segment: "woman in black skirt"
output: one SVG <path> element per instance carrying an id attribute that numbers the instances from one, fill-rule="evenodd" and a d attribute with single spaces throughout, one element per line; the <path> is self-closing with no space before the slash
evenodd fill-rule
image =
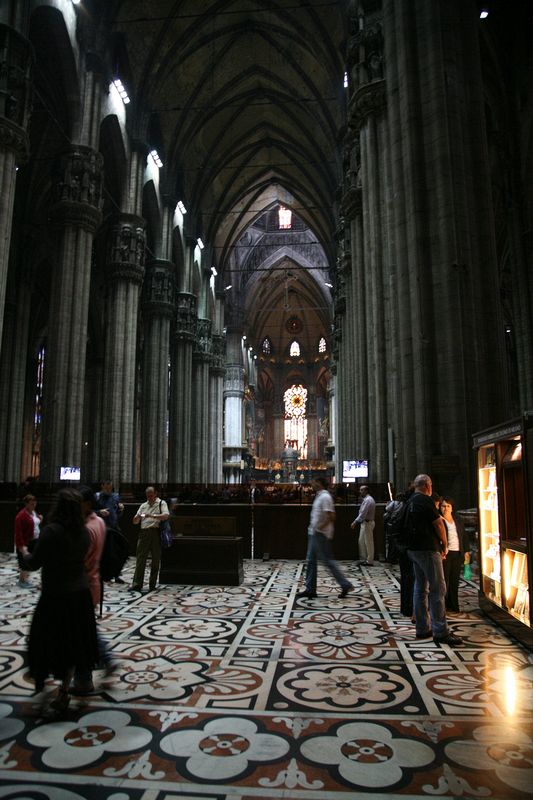
<path id="1" fill-rule="evenodd" d="M 92 670 L 98 662 L 95 616 L 84 563 L 84 558 L 89 545 L 89 536 L 84 524 L 81 508 L 81 495 L 77 490 L 68 488 L 60 491 L 43 530 L 32 553 L 23 553 L 26 568 L 32 570 L 42 569 L 42 592 L 34 612 L 29 635 L 28 654 L 29 672 L 34 681 L 37 694 L 44 689 L 45 682 L 50 675 L 62 683 L 50 705 L 53 709 L 62 711 L 67 708 L 69 701 L 68 689 L 75 670 Z"/>

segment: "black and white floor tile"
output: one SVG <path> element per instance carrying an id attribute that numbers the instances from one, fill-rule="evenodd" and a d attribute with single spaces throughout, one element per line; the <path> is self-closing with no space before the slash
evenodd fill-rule
<path id="1" fill-rule="evenodd" d="M 449 621 L 453 631 L 465 638 L 462 646 L 455 649 L 415 638 L 412 623 L 400 615 L 397 568 L 382 564 L 371 569 L 342 563 L 356 589 L 342 601 L 328 573 L 321 571 L 317 599 L 294 599 L 301 584 L 302 563 L 288 561 L 246 562 L 244 585 L 236 587 L 162 586 L 147 595 L 128 591 L 127 585 L 106 584 L 104 615 L 100 625 L 120 666 L 111 684 L 95 672 L 96 692 L 87 698 L 75 698 L 62 719 L 39 718 L 25 664 L 26 635 L 38 592 L 39 575 L 32 575 L 33 590 L 17 588 L 15 556 L 0 555 L 0 798 L 35 800 L 225 800 L 368 798 L 485 798 L 511 800 L 533 796 L 533 657 L 478 613 L 476 584 L 461 582 L 462 613 Z"/>

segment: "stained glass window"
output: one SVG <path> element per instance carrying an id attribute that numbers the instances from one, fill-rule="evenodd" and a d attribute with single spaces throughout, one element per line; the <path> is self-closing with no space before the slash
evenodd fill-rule
<path id="1" fill-rule="evenodd" d="M 289 352 L 291 357 L 300 356 L 300 347 L 299 343 L 295 340 L 291 343 L 290 350 Z"/>
<path id="2" fill-rule="evenodd" d="M 294 417 L 305 416 L 306 412 L 307 390 L 301 385 L 294 385 L 284 393 L 285 411 L 286 417 Z"/>
<path id="3" fill-rule="evenodd" d="M 321 337 L 319 341 L 318 349 L 319 353 L 323 353 L 326 352 L 327 347 L 325 338 Z"/>
<path id="4" fill-rule="evenodd" d="M 270 355 L 272 351 L 272 344 L 270 339 L 267 335 L 263 340 L 261 347 L 262 352 L 266 355 Z"/>
<path id="5" fill-rule="evenodd" d="M 285 419 L 284 426 L 284 436 L 286 441 L 295 441 L 298 452 L 298 456 L 301 460 L 307 458 L 307 431 L 308 425 L 306 415 L 306 407 L 308 391 L 300 384 L 292 386 L 284 392 Z"/>

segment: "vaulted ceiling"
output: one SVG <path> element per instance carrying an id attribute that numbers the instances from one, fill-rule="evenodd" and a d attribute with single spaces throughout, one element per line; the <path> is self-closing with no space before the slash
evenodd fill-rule
<path id="1" fill-rule="evenodd" d="M 251 223 L 265 211 L 280 202 L 292 208 L 309 227 L 331 260 L 333 252 L 334 202 L 340 176 L 339 141 L 344 119 L 344 75 L 345 4 L 329 0 L 162 0 L 150 4 L 144 0 L 118 0 L 102 6 L 117 38 L 117 59 L 127 67 L 138 109 L 150 110 L 149 130 L 165 163 L 171 191 L 180 195 L 199 224 L 198 233 L 214 247 L 214 260 L 223 267 L 233 245 Z"/>

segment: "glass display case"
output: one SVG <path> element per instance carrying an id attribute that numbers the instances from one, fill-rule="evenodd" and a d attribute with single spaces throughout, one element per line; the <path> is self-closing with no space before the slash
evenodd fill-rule
<path id="1" fill-rule="evenodd" d="M 532 488 L 528 457 L 533 458 L 533 411 L 517 419 L 474 435 L 474 446 L 477 456 L 480 565 L 480 609 L 527 646 L 533 649 L 533 633 L 529 599 L 530 573 L 531 568 L 529 555 L 532 551 Z"/>

